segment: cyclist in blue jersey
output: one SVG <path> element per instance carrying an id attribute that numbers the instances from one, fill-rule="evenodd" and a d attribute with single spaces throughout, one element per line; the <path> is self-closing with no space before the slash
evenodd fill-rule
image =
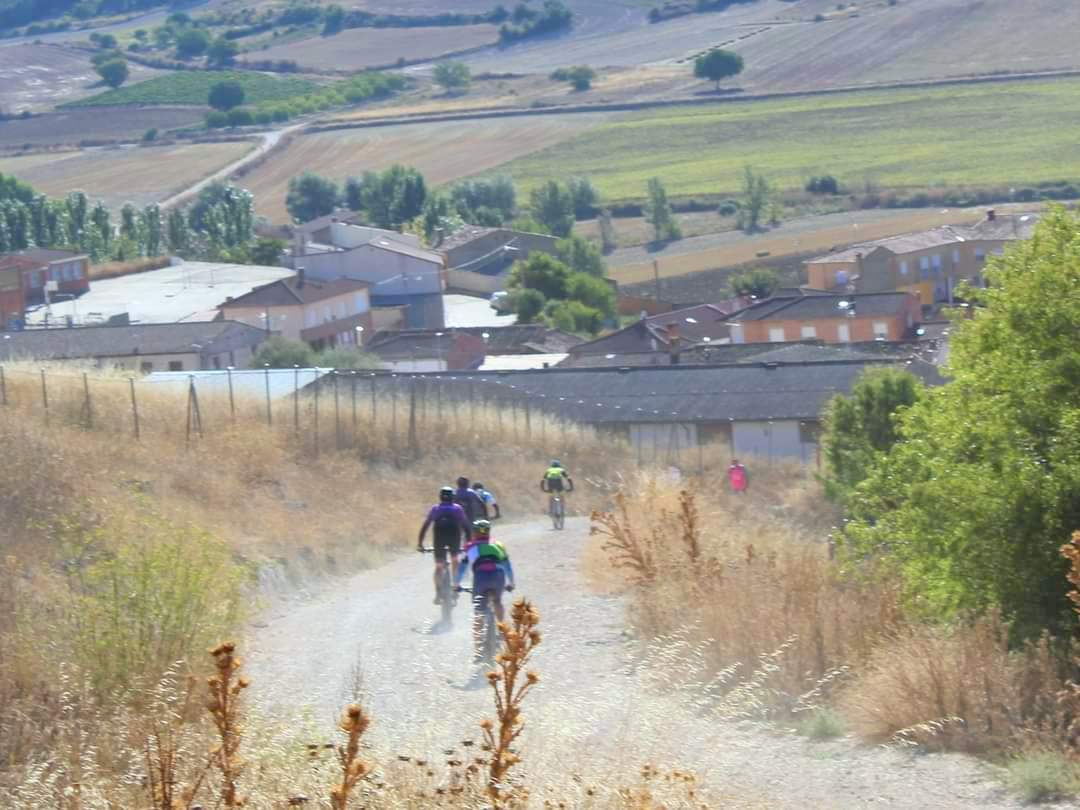
<path id="1" fill-rule="evenodd" d="M 487 490 L 482 483 L 474 482 L 472 488 L 478 495 L 489 510 L 489 519 L 493 520 L 501 518 L 501 511 L 496 498 L 493 493 Z M 491 514 L 492 510 L 494 514 Z"/>
<path id="2" fill-rule="evenodd" d="M 455 489 L 446 485 L 439 490 L 439 502 L 431 508 L 420 530 L 418 541 L 418 551 L 425 552 L 424 539 L 429 527 L 433 527 L 433 548 L 435 560 L 434 582 L 436 595 L 433 603 L 440 604 L 439 589 L 440 578 L 449 558 L 452 579 L 456 581 L 458 574 L 458 563 L 462 548 L 462 540 L 468 541 L 472 535 L 471 526 L 462 507 L 455 502 Z"/>
<path id="3" fill-rule="evenodd" d="M 488 599 L 492 600 L 492 607 L 498 621 L 504 621 L 504 609 L 502 603 L 503 591 L 513 591 L 515 587 L 514 573 L 506 548 L 490 537 L 491 523 L 486 520 L 477 520 L 473 527 L 473 538 L 467 545 L 464 557 L 458 568 L 455 582 L 457 590 L 461 591 L 461 584 L 470 569 L 473 575 L 472 588 L 475 611 L 474 618 L 474 634 L 478 637 L 483 631 L 484 615 Z"/>

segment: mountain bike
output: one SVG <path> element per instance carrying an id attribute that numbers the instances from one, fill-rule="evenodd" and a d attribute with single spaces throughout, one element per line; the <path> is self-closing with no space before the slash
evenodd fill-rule
<path id="1" fill-rule="evenodd" d="M 456 603 L 455 594 L 451 582 L 451 561 L 447 559 L 447 562 L 441 566 L 439 579 L 436 592 L 441 611 L 441 620 L 447 626 L 452 623 L 452 612 Z M 434 553 L 434 549 L 424 547 L 421 553 Z"/>
<path id="2" fill-rule="evenodd" d="M 565 505 L 561 493 L 555 492 L 549 494 L 549 515 L 552 520 L 554 530 L 563 530 L 565 522 Z"/>
<path id="3" fill-rule="evenodd" d="M 485 601 L 483 613 L 484 625 L 482 632 L 474 636 L 474 660 L 487 666 L 493 666 L 500 647 L 499 633 L 492 598 L 488 597 Z M 473 588 L 461 587 L 460 590 L 472 594 L 475 601 L 476 597 Z"/>

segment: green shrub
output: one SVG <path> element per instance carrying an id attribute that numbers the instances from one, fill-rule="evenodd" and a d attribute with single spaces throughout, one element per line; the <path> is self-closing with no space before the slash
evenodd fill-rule
<path id="1" fill-rule="evenodd" d="M 212 129 L 225 127 L 229 125 L 229 116 L 226 112 L 214 110 L 206 114 L 206 126 Z"/>
<path id="2" fill-rule="evenodd" d="M 240 126 L 247 126 L 254 123 L 254 117 L 251 110 L 242 108 L 230 110 L 227 114 L 228 124 L 233 127 Z"/>
<path id="3" fill-rule="evenodd" d="M 826 708 L 819 708 L 807 714 L 798 725 L 798 732 L 802 735 L 814 740 L 823 740 L 832 739 L 842 736 L 846 733 L 846 724 L 843 718 L 833 710 Z"/>
<path id="4" fill-rule="evenodd" d="M 270 124 L 272 122 L 273 118 L 272 114 L 266 110 L 259 110 L 254 113 L 254 119 L 255 123 L 262 125 Z"/>
<path id="5" fill-rule="evenodd" d="M 69 597 L 62 620 L 79 666 L 99 689 L 122 687 L 140 676 L 156 677 L 173 663 L 211 645 L 235 626 L 240 614 L 241 590 L 245 575 L 223 542 L 195 526 L 174 524 L 159 515 L 148 510 L 90 529 L 75 519 L 61 520 L 52 530 L 67 559 L 73 561 L 68 570 Z"/>
<path id="6" fill-rule="evenodd" d="M 156 140 L 158 135 L 158 131 L 157 128 L 151 128 L 146 130 L 142 138 L 143 142 L 152 142 Z"/>
<path id="7" fill-rule="evenodd" d="M 1017 757 L 1008 765 L 1008 781 L 1026 802 L 1038 802 L 1074 794 L 1080 787 L 1080 776 L 1075 765 L 1062 754 L 1053 752 L 1041 752 Z"/>

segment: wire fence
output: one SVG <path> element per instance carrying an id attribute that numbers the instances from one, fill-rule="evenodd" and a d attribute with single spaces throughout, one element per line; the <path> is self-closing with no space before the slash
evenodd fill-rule
<path id="1" fill-rule="evenodd" d="M 357 450 L 374 457 L 406 461 L 435 453 L 497 447 L 542 450 L 567 454 L 598 442 L 623 445 L 641 466 L 662 464 L 699 472 L 728 462 L 736 449 L 731 425 L 702 423 L 672 404 L 670 411 L 642 407 L 656 398 L 642 397 L 638 406 L 623 396 L 618 404 L 601 392 L 590 398 L 563 397 L 530 390 L 495 375 L 441 373 L 419 374 L 313 368 L 225 370 L 201 372 L 174 372 L 138 377 L 61 367 L 32 368 L 21 364 L 0 367 L 0 408 L 50 426 L 64 425 L 113 434 L 137 442 L 165 440 L 195 444 L 241 429 L 260 428 L 315 456 L 328 451 Z M 816 438 L 808 435 L 797 447 L 803 463 L 818 462 Z M 791 458 L 791 450 L 773 449 L 771 438 L 757 455 L 768 462 Z M 626 418 L 612 418 L 620 407 Z"/>

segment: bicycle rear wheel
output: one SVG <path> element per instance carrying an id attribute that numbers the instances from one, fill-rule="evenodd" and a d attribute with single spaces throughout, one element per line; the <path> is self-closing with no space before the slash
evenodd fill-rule
<path id="1" fill-rule="evenodd" d="M 494 665 L 496 655 L 498 648 L 498 634 L 494 612 L 489 603 L 485 616 L 485 631 L 483 647 L 483 659 L 486 664 L 490 666 Z"/>
<path id="2" fill-rule="evenodd" d="M 552 517 L 553 521 L 553 525 L 556 530 L 561 530 L 564 528 L 565 520 L 565 505 L 561 497 L 555 499 L 553 506 L 553 513 Z"/>
<path id="3" fill-rule="evenodd" d="M 440 600 L 441 616 L 443 624 L 449 624 L 452 620 L 452 616 L 454 604 L 450 581 L 449 562 L 443 568 L 439 584 L 439 589 L 438 593 Z"/>

